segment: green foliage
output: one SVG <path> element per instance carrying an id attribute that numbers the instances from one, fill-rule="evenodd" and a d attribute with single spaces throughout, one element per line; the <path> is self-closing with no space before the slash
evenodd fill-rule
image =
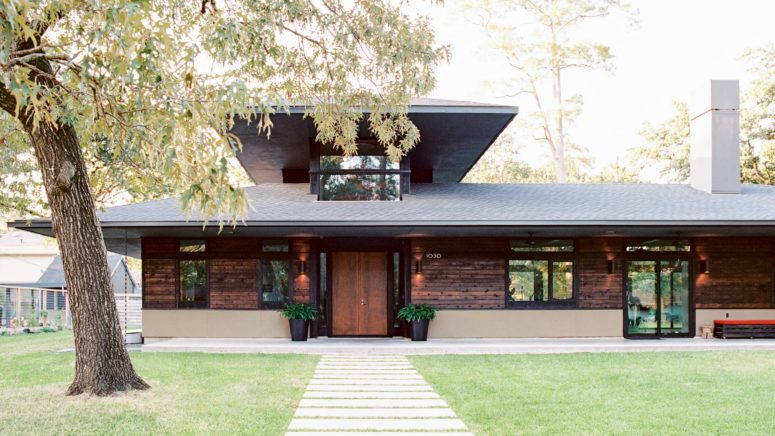
<path id="1" fill-rule="evenodd" d="M 749 183 L 775 185 L 775 42 L 766 46 L 746 51 L 743 55 L 749 66 L 749 71 L 753 77 L 741 102 L 741 170 L 742 180 Z"/>
<path id="2" fill-rule="evenodd" d="M 467 0 L 464 7 L 484 17 L 483 26 L 491 38 L 493 48 L 507 59 L 514 75 L 504 84 L 511 96 L 523 96 L 527 99 L 519 104 L 522 108 L 531 107 L 520 114 L 521 122 L 527 122 L 526 131 L 531 133 L 531 140 L 546 144 L 552 156 L 553 175 L 557 182 L 564 183 L 569 180 L 572 170 L 569 165 L 572 153 L 577 155 L 578 163 L 583 161 L 585 150 L 572 142 L 568 130 L 580 115 L 584 98 L 579 92 L 568 96 L 563 77 L 570 71 L 580 69 L 597 69 L 611 72 L 613 55 L 607 45 L 596 42 L 581 41 L 574 33 L 578 27 L 590 21 L 605 17 L 618 10 L 622 10 L 634 19 L 629 7 L 619 0 Z"/>
<path id="3" fill-rule="evenodd" d="M 407 321 L 412 321 L 431 320 L 435 318 L 436 313 L 436 309 L 426 304 L 412 304 L 407 305 L 399 310 L 397 314 L 397 319 L 403 319 Z"/>
<path id="4" fill-rule="evenodd" d="M 281 314 L 284 318 L 295 320 L 312 320 L 316 319 L 317 315 L 317 311 L 308 304 L 306 303 L 286 303 L 281 310 Z"/>
<path id="5" fill-rule="evenodd" d="M 212 2 L 206 3 L 176 0 L 140 1 L 9 0 L 0 4 L 0 100 L 6 110 L 0 121 L 13 129 L 14 147 L 0 164 L 4 174 L 30 174 L 35 164 L 14 161 L 13 156 L 23 156 L 31 150 L 17 120 L 23 117 L 34 127 L 43 122 L 71 126 L 78 132 L 97 198 L 109 202 L 128 196 L 142 199 L 182 192 L 183 206 L 199 219 L 236 222 L 246 211 L 248 206 L 232 164 L 242 142 L 230 132 L 237 118 L 249 119 L 258 134 L 271 134 L 273 115 L 286 112 L 291 105 L 304 107 L 318 128 L 318 140 L 353 154 L 360 121 L 364 121 L 390 157 L 399 158 L 419 141 L 419 131 L 405 114 L 411 97 L 426 94 L 434 87 L 433 69 L 448 56 L 448 48 L 436 46 L 427 18 L 409 18 L 397 4 L 384 0 L 310 2 L 298 0 Z M 36 207 L 23 186 L 7 179 L 0 188 L 0 205 Z"/>
<path id="6" fill-rule="evenodd" d="M 690 121 L 688 106 L 685 102 L 672 102 L 676 113 L 665 121 L 655 125 L 647 122 L 639 133 L 650 145 L 633 149 L 633 159 L 641 169 L 657 163 L 662 166 L 661 175 L 665 177 L 665 181 L 680 183 L 688 181 L 690 174 L 690 147 L 689 143 L 690 127 Z"/>

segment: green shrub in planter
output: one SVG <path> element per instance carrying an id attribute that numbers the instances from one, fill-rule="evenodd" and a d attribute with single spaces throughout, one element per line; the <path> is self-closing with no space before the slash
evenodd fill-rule
<path id="1" fill-rule="evenodd" d="M 284 317 L 289 319 L 289 325 L 291 333 L 291 337 L 293 341 L 306 341 L 309 327 L 309 321 L 314 320 L 317 316 L 317 311 L 308 304 L 306 303 L 286 303 L 281 310 L 281 315 Z"/>
<path id="2" fill-rule="evenodd" d="M 410 304 L 398 310 L 397 316 L 399 319 L 403 319 L 410 322 L 414 321 L 431 320 L 435 318 L 436 313 L 436 309 L 426 304 Z"/>
<path id="3" fill-rule="evenodd" d="M 429 321 L 435 318 L 436 313 L 436 309 L 426 304 L 410 304 L 398 310 L 397 317 L 399 318 L 411 322 L 412 332 L 411 337 L 413 341 L 426 341 L 428 333 Z"/>
<path id="4" fill-rule="evenodd" d="M 308 304 L 306 303 L 286 303 L 281 310 L 281 315 L 286 318 L 292 320 L 302 320 L 307 321 L 314 320 L 317 316 L 317 311 Z"/>

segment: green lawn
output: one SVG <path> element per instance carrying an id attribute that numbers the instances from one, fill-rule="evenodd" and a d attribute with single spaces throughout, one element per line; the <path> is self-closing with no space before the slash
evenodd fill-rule
<path id="1" fill-rule="evenodd" d="M 419 356 L 409 358 L 427 380 L 477 435 L 548 434 L 670 434 L 775 435 L 775 352 L 710 352 L 662 353 L 634 353 L 492 356 Z"/>
<path id="2" fill-rule="evenodd" d="M 318 358 L 313 356 L 291 355 L 254 355 L 182 353 L 130 353 L 135 367 L 152 387 L 149 391 L 120 394 L 106 398 L 65 397 L 64 392 L 72 378 L 74 369 L 74 356 L 72 352 L 59 353 L 55 351 L 72 346 L 72 336 L 68 333 L 41 334 L 7 337 L 0 337 L 0 434 L 178 434 L 255 434 L 278 435 L 285 430 L 312 374 Z"/>

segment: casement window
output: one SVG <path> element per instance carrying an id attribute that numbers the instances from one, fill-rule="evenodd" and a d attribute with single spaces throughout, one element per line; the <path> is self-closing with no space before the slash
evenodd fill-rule
<path id="1" fill-rule="evenodd" d="M 293 277 L 292 266 L 293 258 L 290 241 L 286 239 L 263 239 L 261 243 L 261 253 L 258 266 L 260 309 L 278 309 L 291 299 L 291 290 Z"/>
<path id="2" fill-rule="evenodd" d="M 510 253 L 508 261 L 508 279 L 506 297 L 507 307 L 516 308 L 534 308 L 575 307 L 576 279 L 573 255 L 574 245 L 572 240 L 531 240 L 510 240 Z"/>
<path id="3" fill-rule="evenodd" d="M 178 262 L 178 285 L 177 308 L 208 308 L 208 303 L 209 285 L 207 272 L 208 268 L 207 260 L 200 258 L 206 251 L 206 244 L 204 240 L 181 240 L 179 247 L 181 258 Z"/>

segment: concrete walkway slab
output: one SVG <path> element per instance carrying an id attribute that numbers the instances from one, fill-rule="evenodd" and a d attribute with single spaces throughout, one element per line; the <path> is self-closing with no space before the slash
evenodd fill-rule
<path id="1" fill-rule="evenodd" d="M 338 379 L 358 381 L 369 380 L 373 379 L 376 375 L 372 374 L 351 374 L 330 373 L 326 374 L 316 374 L 314 377 L 324 378 L 329 380 Z M 421 379 L 420 375 L 407 373 L 405 374 L 382 374 L 378 375 L 381 380 L 398 380 Z"/>
<path id="2" fill-rule="evenodd" d="M 439 398 L 438 394 L 434 392 L 352 392 L 354 391 L 347 392 L 335 391 L 337 392 L 327 391 L 306 391 L 303 396 L 305 398 L 336 398 L 343 399 L 347 398 L 360 399 L 432 399 Z"/>
<path id="3" fill-rule="evenodd" d="M 307 388 L 307 392 L 314 391 L 340 392 L 344 391 L 355 392 L 409 392 L 430 391 L 434 390 L 427 384 L 419 385 L 362 385 L 358 384 L 340 385 L 325 385 L 309 384 Z"/>
<path id="4" fill-rule="evenodd" d="M 348 419 L 340 419 L 336 418 L 328 419 L 319 419 L 293 418 L 289 426 L 289 430 L 375 430 L 379 431 L 392 430 L 467 430 L 465 424 L 459 419 L 430 418 L 426 419 L 362 419 L 358 418 Z"/>
<path id="5" fill-rule="evenodd" d="M 417 408 L 440 407 L 448 407 L 448 405 L 443 399 L 301 399 L 299 407 L 312 407 L 333 408 L 337 407 L 358 408 L 368 408 L 372 407 L 383 408 Z"/>
<path id="6" fill-rule="evenodd" d="M 295 415 L 297 417 L 326 417 L 349 418 L 454 418 L 456 416 L 452 410 L 448 408 L 297 408 Z"/>
<path id="7" fill-rule="evenodd" d="M 337 369 L 321 369 L 317 370 L 315 374 L 344 374 L 342 373 L 357 375 L 411 375 L 415 373 L 413 370 L 349 370 L 342 372 Z"/>
<path id="8" fill-rule="evenodd" d="M 311 385 L 354 385 L 352 384 L 364 385 L 426 385 L 425 381 L 418 377 L 414 378 L 407 378 L 411 376 L 403 376 L 400 378 L 391 379 L 385 378 L 374 379 L 374 378 L 358 380 L 347 379 L 327 378 L 323 376 L 315 376 L 310 382 Z"/>

